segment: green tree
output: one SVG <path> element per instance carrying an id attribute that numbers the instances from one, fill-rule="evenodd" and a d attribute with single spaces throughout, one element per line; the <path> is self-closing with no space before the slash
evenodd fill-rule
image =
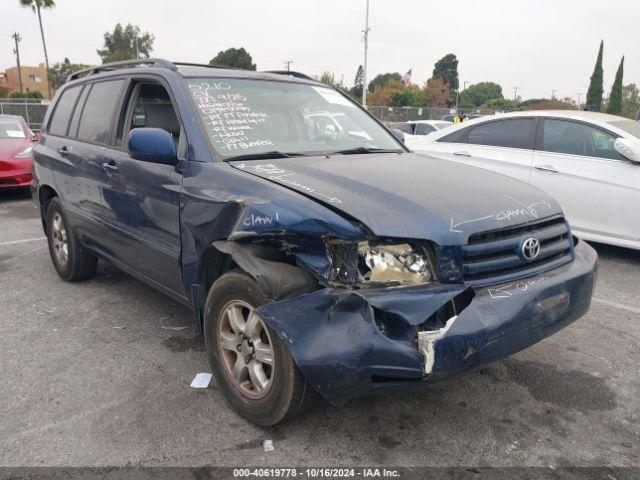
<path id="1" fill-rule="evenodd" d="M 451 90 L 453 96 L 459 87 L 458 70 L 458 60 L 455 54 L 447 54 L 435 63 L 432 76 L 434 78 L 441 78 L 444 82 Z"/>
<path id="2" fill-rule="evenodd" d="M 15 91 L 10 93 L 9 98 L 17 98 L 38 99 L 43 99 L 43 96 L 41 92 L 37 91 L 29 91 L 28 89 L 24 92 Z"/>
<path id="3" fill-rule="evenodd" d="M 48 71 L 48 76 L 49 82 L 52 88 L 56 89 L 66 82 L 67 77 L 72 73 L 89 67 L 88 65 L 71 63 L 69 59 L 65 57 L 63 62 L 55 63 Z"/>
<path id="4" fill-rule="evenodd" d="M 479 106 L 482 108 L 494 110 L 501 110 L 510 111 L 515 110 L 515 106 L 512 99 L 500 98 L 494 98 L 488 100 Z"/>
<path id="5" fill-rule="evenodd" d="M 254 64 L 251 55 L 242 47 L 238 49 L 232 48 L 219 52 L 214 58 L 210 60 L 209 65 L 242 69 L 256 71 L 256 64 Z"/>
<path id="6" fill-rule="evenodd" d="M 392 96 L 391 105 L 397 107 L 420 107 L 425 106 L 425 99 L 423 90 L 418 85 L 408 85 L 403 88 L 394 92 Z"/>
<path id="7" fill-rule="evenodd" d="M 46 9 L 52 8 L 56 5 L 54 0 L 19 0 L 21 6 L 31 8 L 33 12 L 37 14 L 41 36 L 43 45 L 45 60 L 46 71 L 48 72 L 49 68 L 49 62 L 41 15 L 41 10 Z M 48 91 L 48 98 L 51 98 L 50 84 L 49 81 L 47 85 Z"/>
<path id="8" fill-rule="evenodd" d="M 10 92 L 9 88 L 2 85 L 0 85 L 0 99 L 3 98 L 8 98 L 10 94 Z"/>
<path id="9" fill-rule="evenodd" d="M 480 107 L 488 101 L 494 99 L 503 99 L 502 87 L 494 82 L 482 82 L 472 85 L 460 93 L 459 103 L 463 107 L 467 108 Z"/>
<path id="10" fill-rule="evenodd" d="M 140 28 L 136 25 L 128 24 L 123 28 L 122 24 L 117 23 L 112 33 L 105 31 L 104 38 L 104 48 L 96 51 L 101 58 L 103 64 L 116 61 L 131 60 L 138 58 L 148 58 L 153 49 L 153 44 L 155 39 L 154 35 L 147 32 L 141 33 Z"/>
<path id="11" fill-rule="evenodd" d="M 640 89 L 634 84 L 630 84 L 623 87 L 622 98 L 622 104 L 621 115 L 625 117 L 635 119 L 639 109 L 640 109 Z"/>
<path id="12" fill-rule="evenodd" d="M 611 91 L 607 107 L 607 113 L 617 115 L 621 115 L 622 111 L 623 83 L 624 61 L 624 56 L 623 56 L 619 65 Z"/>
<path id="13" fill-rule="evenodd" d="M 589 110 L 594 111 L 600 111 L 601 109 L 603 92 L 603 69 L 602 65 L 603 61 L 603 40 L 601 42 L 594 70 L 590 80 L 589 88 L 587 94 L 586 105 Z"/>
<path id="14" fill-rule="evenodd" d="M 363 66 L 359 65 L 354 81 L 354 86 L 350 89 L 348 93 L 357 100 L 361 100 L 362 96 L 363 89 L 364 73 Z"/>
<path id="15" fill-rule="evenodd" d="M 373 92 L 376 87 L 380 87 L 382 88 L 386 86 L 389 82 L 394 81 L 398 81 L 402 78 L 400 74 L 396 72 L 389 73 L 379 74 L 370 81 L 368 87 L 368 92 Z"/>

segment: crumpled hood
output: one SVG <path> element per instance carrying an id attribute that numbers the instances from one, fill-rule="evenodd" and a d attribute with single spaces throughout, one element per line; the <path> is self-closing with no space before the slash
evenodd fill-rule
<path id="1" fill-rule="evenodd" d="M 520 224 L 562 213 L 560 206 L 547 194 L 527 184 L 496 173 L 456 163 L 409 153 L 399 154 L 375 154 L 323 157 L 307 157 L 231 162 L 232 167 L 256 175 L 292 189 L 347 214 L 366 225 L 376 236 L 433 240 L 441 245 L 465 244 L 471 234 Z"/>

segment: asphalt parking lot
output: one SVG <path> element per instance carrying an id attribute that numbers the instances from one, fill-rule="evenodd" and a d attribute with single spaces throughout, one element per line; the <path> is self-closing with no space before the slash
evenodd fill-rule
<path id="1" fill-rule="evenodd" d="M 640 466 L 640 252 L 596 245 L 600 258 L 600 274 L 593 304 L 588 315 L 554 336 L 506 360 L 416 393 L 362 398 L 341 408 L 325 407 L 289 424 L 267 429 L 257 428 L 234 414 L 214 385 L 204 391 L 189 388 L 195 373 L 209 371 L 202 340 L 198 337 L 189 311 L 168 298 L 102 262 L 95 280 L 73 284 L 61 282 L 51 264 L 37 211 L 24 195 L 0 192 L 0 466 L 197 466 L 206 465 L 229 466 L 260 465 L 289 466 L 379 465 L 400 466 Z M 263 441 L 272 439 L 274 450 L 265 452 Z"/>

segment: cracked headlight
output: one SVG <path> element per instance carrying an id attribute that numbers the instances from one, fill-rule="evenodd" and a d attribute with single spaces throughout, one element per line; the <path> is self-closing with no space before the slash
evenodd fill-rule
<path id="1" fill-rule="evenodd" d="M 407 244 L 387 245 L 388 244 L 371 245 L 367 242 L 360 242 L 358 246 L 358 252 L 368 271 L 363 272 L 363 276 L 366 281 L 379 282 L 393 282 L 419 284 L 432 281 L 433 277 L 428 259 L 423 252 L 416 251 L 411 245 Z"/>
<path id="2" fill-rule="evenodd" d="M 418 250 L 408 244 L 371 244 L 367 242 L 345 242 L 336 241 L 328 243 L 328 246 L 332 261 L 332 281 L 349 284 L 376 283 L 418 284 L 430 282 L 434 279 L 433 273 L 426 249 Z"/>

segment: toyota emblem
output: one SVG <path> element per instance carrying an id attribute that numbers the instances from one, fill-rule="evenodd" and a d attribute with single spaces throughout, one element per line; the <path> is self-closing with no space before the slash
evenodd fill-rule
<path id="1" fill-rule="evenodd" d="M 536 259 L 540 252 L 540 241 L 535 238 L 531 237 L 526 239 L 522 243 L 521 250 L 521 254 L 524 259 L 528 261 L 532 261 Z"/>

